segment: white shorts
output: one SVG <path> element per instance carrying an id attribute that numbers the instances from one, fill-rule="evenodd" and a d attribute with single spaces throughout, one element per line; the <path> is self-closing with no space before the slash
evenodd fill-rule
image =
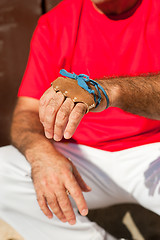
<path id="1" fill-rule="evenodd" d="M 92 189 L 91 193 L 84 193 L 89 209 L 106 207 L 114 204 L 123 203 L 139 203 L 144 207 L 160 215 L 160 143 L 150 144 L 117 152 L 109 152 L 88 147 L 83 145 L 55 143 L 55 147 L 62 153 L 73 161 L 83 178 Z M 76 240 L 98 240 L 111 239 L 102 228 L 95 223 L 91 222 L 85 217 L 80 216 L 73 201 L 73 204 L 76 215 L 77 223 L 73 226 L 61 222 L 55 217 L 50 220 L 42 213 L 37 202 L 35 192 L 31 178 L 31 169 L 29 164 L 21 153 L 17 149 L 12 146 L 9 146 L 0 148 L 0 217 L 10 224 L 23 236 L 25 240 Z"/>

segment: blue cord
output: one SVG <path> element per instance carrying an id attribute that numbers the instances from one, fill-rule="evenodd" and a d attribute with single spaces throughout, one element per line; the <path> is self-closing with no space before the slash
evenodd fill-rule
<path id="1" fill-rule="evenodd" d="M 84 74 L 76 75 L 75 73 L 71 73 L 67 72 L 65 69 L 61 69 L 63 70 L 60 70 L 60 74 L 63 76 L 73 79 L 77 80 L 78 85 L 89 92 L 91 94 L 93 94 L 95 103 L 97 108 L 101 101 L 101 94 L 100 90 L 102 91 L 105 96 L 107 102 L 107 106 L 106 108 L 110 107 L 109 106 L 109 100 L 108 96 L 102 86 L 100 85 L 95 81 L 91 79 L 88 78 L 90 77 Z M 98 93 L 98 99 L 96 99 L 96 95 L 94 90 L 93 90 L 88 86 L 86 82 L 88 82 L 93 85 L 96 89 Z"/>

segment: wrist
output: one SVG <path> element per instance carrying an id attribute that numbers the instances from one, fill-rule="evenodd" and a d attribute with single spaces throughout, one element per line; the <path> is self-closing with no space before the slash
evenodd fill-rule
<path id="1" fill-rule="evenodd" d="M 115 79 L 106 79 L 102 80 L 97 80 L 99 81 L 95 80 L 103 87 L 107 94 L 109 99 L 109 107 L 118 107 L 120 104 L 120 88 L 118 84 L 116 83 Z"/>
<path id="2" fill-rule="evenodd" d="M 45 155 L 46 153 L 53 152 L 53 145 L 49 139 L 48 139 L 43 135 L 37 135 L 39 136 L 34 136 L 31 142 L 31 144 L 26 147 L 24 154 L 29 163 L 32 165 L 36 162 L 43 161 L 45 161 L 46 156 Z"/>

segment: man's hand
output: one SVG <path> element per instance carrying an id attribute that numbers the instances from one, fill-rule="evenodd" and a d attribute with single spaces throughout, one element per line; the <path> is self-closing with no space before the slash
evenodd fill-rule
<path id="1" fill-rule="evenodd" d="M 69 197 L 66 191 L 70 192 L 70 196 L 74 199 L 79 211 L 83 216 L 87 215 L 88 211 L 87 205 L 83 196 L 82 191 L 87 192 L 91 190 L 86 184 L 81 177 L 76 168 L 70 160 L 64 157 L 64 156 L 57 152 L 56 155 L 52 153 L 45 153 L 44 160 L 42 160 L 42 154 L 41 156 L 41 160 L 36 160 L 32 165 L 32 177 L 37 196 L 37 200 L 41 209 L 45 215 L 49 218 L 53 218 L 53 213 L 63 222 L 69 222 L 72 226 L 76 221 L 75 216 Z"/>
<path id="2" fill-rule="evenodd" d="M 75 224 L 75 217 L 71 203 L 69 198 L 66 192 L 67 189 L 74 200 L 77 206 L 79 211 L 83 216 L 87 215 L 88 211 L 87 205 L 84 199 L 82 192 L 87 192 L 91 190 L 82 179 L 76 168 L 70 160 L 66 158 L 60 153 L 56 150 L 54 146 L 44 135 L 43 128 L 39 120 L 38 112 L 39 102 L 38 100 L 31 98 L 22 97 L 18 100 L 16 108 L 14 112 L 11 131 L 12 140 L 12 144 L 18 148 L 25 156 L 31 166 L 32 172 L 32 177 L 37 196 L 38 202 L 44 214 L 51 218 L 54 214 L 63 222 L 67 221 L 71 224 Z"/>
<path id="3" fill-rule="evenodd" d="M 64 95 L 60 92 L 55 92 L 53 88 L 54 87 L 50 87 L 43 95 L 40 100 L 39 114 L 41 123 L 43 124 L 46 137 L 50 139 L 54 138 L 55 141 L 59 141 L 61 140 L 63 136 L 67 139 L 71 138 L 79 124 L 81 120 L 85 114 L 87 109 L 85 104 L 84 103 L 80 103 L 74 104 L 74 102 L 69 98 L 65 99 Z"/>

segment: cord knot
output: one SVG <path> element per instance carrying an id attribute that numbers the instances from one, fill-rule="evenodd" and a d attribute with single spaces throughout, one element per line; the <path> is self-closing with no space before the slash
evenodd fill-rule
<path id="1" fill-rule="evenodd" d="M 85 90 L 89 92 L 91 94 L 93 94 L 94 98 L 94 100 L 96 105 L 95 109 L 99 105 L 102 99 L 100 90 L 102 91 L 105 97 L 107 102 L 107 106 L 106 108 L 110 107 L 109 106 L 109 99 L 107 94 L 101 85 L 99 84 L 95 81 L 91 79 L 90 79 L 88 75 L 82 74 L 77 75 L 74 73 L 70 73 L 65 70 L 65 69 L 61 69 L 63 70 L 60 70 L 60 74 L 63 76 L 73 79 L 75 79 L 80 87 L 81 87 Z M 87 82 L 94 86 L 97 91 L 98 95 L 98 97 L 97 99 L 95 91 L 88 86 Z"/>

